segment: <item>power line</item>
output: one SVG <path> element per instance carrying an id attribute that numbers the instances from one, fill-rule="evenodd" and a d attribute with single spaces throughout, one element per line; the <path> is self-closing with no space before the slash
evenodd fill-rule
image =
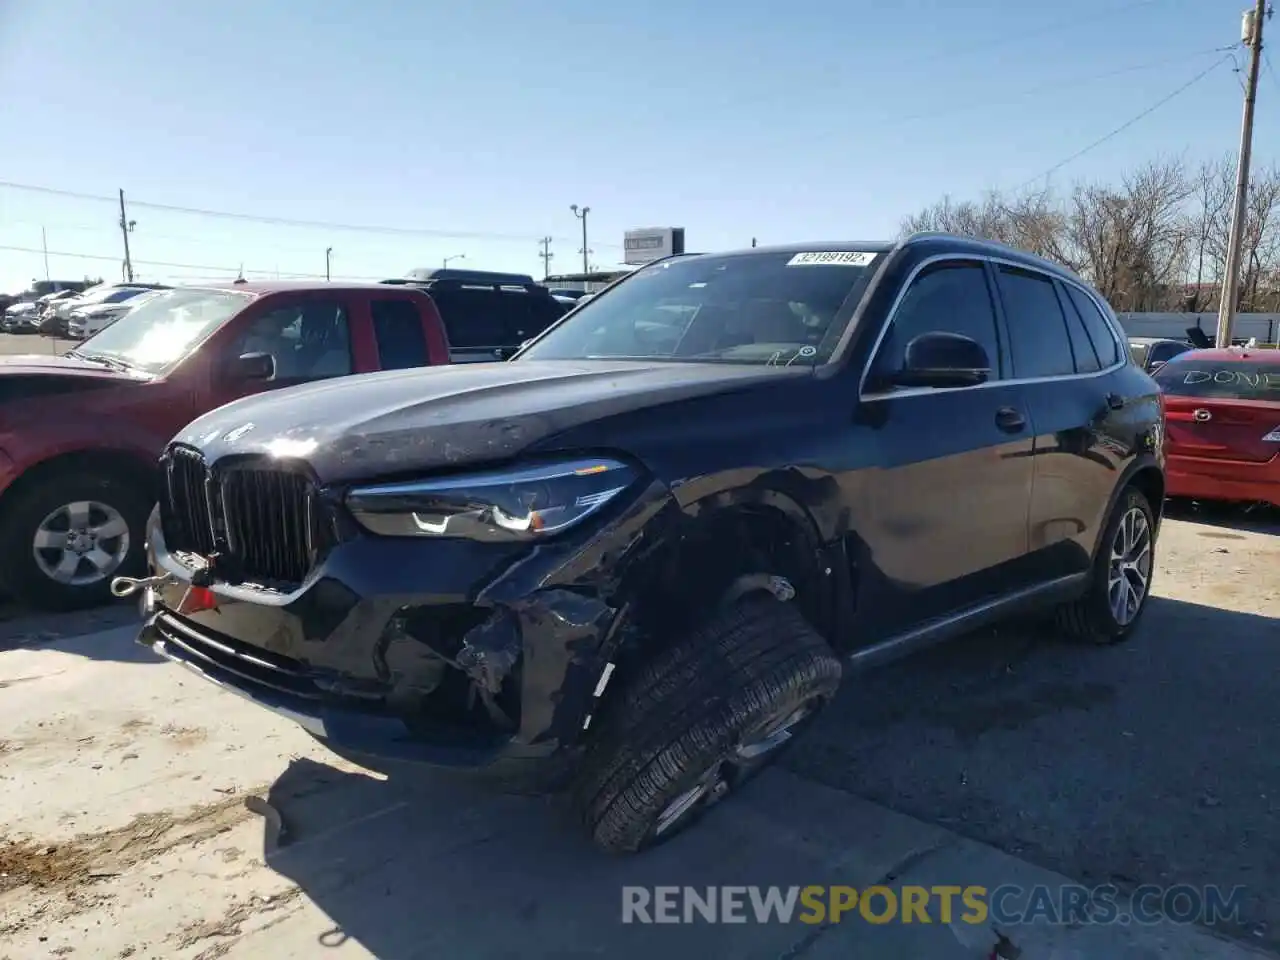
<path id="1" fill-rule="evenodd" d="M 1270 61 L 1268 53 L 1264 47 L 1262 54 L 1267 71 L 1273 82 L 1280 86 L 1280 75 L 1277 74 Z"/>
<path id="2" fill-rule="evenodd" d="M 236 274 L 241 271 L 241 266 L 233 266 L 185 263 L 163 261 L 133 260 L 135 265 L 169 269 L 211 271 Z M 75 259 L 118 263 L 120 258 L 116 256 L 55 250 L 49 250 L 47 255 Z M 0 245 L 0 251 L 40 254 L 45 252 L 40 248 L 9 245 Z M 292 278 L 323 280 L 325 274 L 298 272 L 290 272 Z M 384 276 L 352 276 L 343 279 L 376 281 L 388 278 Z M 275 274 L 274 270 L 253 269 L 246 272 Z"/>
<path id="3" fill-rule="evenodd" d="M 1099 10 L 1092 14 L 1060 20 L 1043 26 L 1021 31 L 978 44 L 967 44 L 956 49 L 954 59 L 961 58 L 973 52 L 1025 41 L 1030 38 L 1063 31 L 1107 19 L 1134 9 L 1156 5 L 1164 0 L 1134 0 L 1134 2 L 1118 5 Z M 931 58 L 931 62 L 936 63 L 947 58 Z"/>
<path id="4" fill-rule="evenodd" d="M 939 118 L 957 113 L 994 107 L 1004 107 L 1018 103 L 1033 95 L 1045 92 L 1062 90 L 1074 85 L 1083 84 L 1175 64 L 1185 63 L 1188 59 L 1215 53 L 1222 54 L 1233 48 L 1220 46 L 1186 53 L 1099 73 L 1056 80 L 1032 87 L 1022 89 L 1016 97 L 1001 101 L 975 99 L 970 102 L 923 113 L 903 116 L 897 119 L 903 122 Z"/>
<path id="5" fill-rule="evenodd" d="M 1117 136 L 1154 112 L 1205 78 L 1220 66 L 1231 59 L 1230 54 L 1221 58 L 1170 93 L 1106 134 L 1037 175 L 1018 185 L 1013 191 L 1015 193 L 1051 175 L 1058 170 L 1083 156 Z"/>
<path id="6" fill-rule="evenodd" d="M 440 239 L 466 239 L 524 243 L 541 241 L 542 236 L 478 231 L 450 231 L 371 224 L 356 224 L 291 218 L 159 203 L 130 199 L 130 206 L 158 211 L 278 226 L 399 236 L 428 237 Z M 0 180 L 0 188 L 94 202 L 118 203 L 118 198 L 38 185 Z M 621 248 L 622 244 L 602 244 L 602 246 Z M 563 241 L 562 236 L 554 240 Z"/>

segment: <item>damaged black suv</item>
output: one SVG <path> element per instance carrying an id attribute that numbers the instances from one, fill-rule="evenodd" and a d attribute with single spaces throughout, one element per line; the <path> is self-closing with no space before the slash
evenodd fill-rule
<path id="1" fill-rule="evenodd" d="M 918 235 L 898 243 L 839 243 L 672 258 L 640 268 L 544 332 L 510 361 L 354 376 L 238 400 L 195 421 L 166 448 L 162 496 L 148 532 L 152 577 L 116 583 L 118 593 L 144 589 L 141 643 L 301 725 L 334 750 L 376 767 L 416 761 L 485 771 L 520 789 L 569 790 L 595 843 L 609 851 L 634 851 L 673 835 L 779 753 L 832 695 L 842 674 L 1014 613 L 1050 611 L 1061 631 L 1090 643 L 1118 642 L 1134 631 L 1148 595 L 1164 488 L 1161 405 L 1155 383 L 1131 362 L 1113 313 L 1099 295 L 1063 268 L 1005 247 L 943 235 Z"/>

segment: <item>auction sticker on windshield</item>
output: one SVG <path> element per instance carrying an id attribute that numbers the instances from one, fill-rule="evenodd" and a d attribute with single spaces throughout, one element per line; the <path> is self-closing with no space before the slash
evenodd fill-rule
<path id="1" fill-rule="evenodd" d="M 877 254 L 873 252 L 857 251 L 833 251 L 831 252 L 805 252 L 797 254 L 788 261 L 787 266 L 830 265 L 866 267 L 876 258 Z"/>

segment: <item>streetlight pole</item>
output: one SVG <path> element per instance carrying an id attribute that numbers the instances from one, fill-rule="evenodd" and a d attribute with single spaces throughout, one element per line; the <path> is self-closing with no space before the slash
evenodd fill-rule
<path id="1" fill-rule="evenodd" d="M 443 267 L 447 269 L 450 261 L 458 259 L 466 259 L 466 254 L 464 253 L 447 256 L 443 258 Z"/>
<path id="2" fill-rule="evenodd" d="M 331 256 L 333 251 L 333 247 L 327 247 L 325 253 L 325 266 L 326 272 L 325 277 L 327 283 L 331 280 Z"/>
<path id="3" fill-rule="evenodd" d="M 588 259 L 590 252 L 588 246 L 587 217 L 590 211 L 589 206 L 584 206 L 580 208 L 576 204 L 572 204 L 570 208 L 574 215 L 581 221 L 582 227 L 582 248 L 584 283 L 585 281 L 585 275 L 590 273 Z"/>

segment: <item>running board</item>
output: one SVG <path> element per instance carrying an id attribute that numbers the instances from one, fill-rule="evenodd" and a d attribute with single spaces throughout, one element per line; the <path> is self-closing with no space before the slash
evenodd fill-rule
<path id="1" fill-rule="evenodd" d="M 856 670 L 877 666 L 902 658 L 946 640 L 971 631 L 985 624 L 1002 619 L 1026 608 L 1034 607 L 1049 600 L 1074 598 L 1088 581 L 1091 572 L 1084 571 L 1021 589 L 1011 594 L 987 601 L 957 613 L 936 618 L 906 632 L 855 651 L 846 657 L 849 666 Z"/>

